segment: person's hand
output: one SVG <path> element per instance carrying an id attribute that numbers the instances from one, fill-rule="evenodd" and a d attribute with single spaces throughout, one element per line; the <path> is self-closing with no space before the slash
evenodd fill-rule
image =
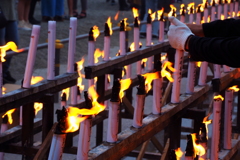
<path id="1" fill-rule="evenodd" d="M 194 34 L 197 36 L 202 37 L 204 37 L 204 32 L 203 31 L 202 24 L 193 24 L 187 23 L 189 24 L 186 24 L 193 33 Z"/>
<path id="2" fill-rule="evenodd" d="M 174 17 L 170 17 L 168 18 L 171 23 L 170 28 L 169 26 L 168 36 L 169 42 L 172 47 L 179 50 L 185 50 L 185 44 L 189 36 L 194 35 L 189 28 L 185 24 L 181 22 L 177 19 Z"/>

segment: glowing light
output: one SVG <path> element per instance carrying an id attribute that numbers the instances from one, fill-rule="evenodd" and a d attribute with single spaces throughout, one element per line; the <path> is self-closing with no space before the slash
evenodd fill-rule
<path id="1" fill-rule="evenodd" d="M 8 123 L 11 124 L 13 123 L 12 114 L 16 109 L 12 109 L 8 111 L 3 115 L 2 116 L 3 119 L 5 116 L 8 116 Z"/>
<path id="2" fill-rule="evenodd" d="M 225 99 L 220 95 L 216 95 L 218 96 L 214 96 L 214 100 L 219 100 L 223 101 Z"/>
<path id="3" fill-rule="evenodd" d="M 135 50 L 135 46 L 134 42 L 132 42 L 129 48 L 130 48 L 130 52 L 134 51 Z"/>
<path id="4" fill-rule="evenodd" d="M 31 85 L 35 84 L 43 80 L 44 78 L 40 76 L 32 76 L 31 81 Z"/>
<path id="5" fill-rule="evenodd" d="M 112 29 L 112 25 L 111 18 L 110 16 L 107 20 L 107 22 L 106 22 L 109 28 L 110 34 L 111 36 L 113 32 Z"/>
<path id="6" fill-rule="evenodd" d="M 119 16 L 119 10 L 114 17 L 114 20 L 117 21 Z"/>
<path id="7" fill-rule="evenodd" d="M 195 157 L 194 155 L 195 158 L 197 154 L 198 155 L 201 156 L 204 155 L 206 153 L 205 149 L 202 145 L 198 144 L 196 144 L 196 139 L 197 141 L 196 134 L 197 133 L 193 133 L 192 135 L 191 133 L 192 139 L 194 150 Z"/>
<path id="8" fill-rule="evenodd" d="M 176 158 L 178 160 L 180 160 L 181 156 L 182 158 L 183 153 L 180 148 L 178 148 L 175 150 Z"/>
<path id="9" fill-rule="evenodd" d="M 233 90 L 234 92 L 238 92 L 239 90 L 238 86 L 236 85 L 233 86 L 228 88 L 229 90 Z"/>
<path id="10" fill-rule="evenodd" d="M 102 51 L 98 48 L 97 48 L 94 53 L 94 63 L 98 63 L 99 62 L 98 58 L 101 57 L 105 56 L 104 55 L 104 51 Z"/>
<path id="11" fill-rule="evenodd" d="M 207 134 L 206 132 L 206 137 L 208 140 L 208 125 L 212 123 L 212 120 L 208 120 L 208 116 L 204 117 L 202 124 L 203 122 L 205 125 L 206 130 Z"/>
<path id="12" fill-rule="evenodd" d="M 133 16 L 134 18 L 139 17 L 138 10 L 138 9 L 134 7 L 132 8 Z"/>
<path id="13" fill-rule="evenodd" d="M 170 4 L 171 11 L 169 12 L 168 17 L 172 16 L 176 17 L 177 16 L 176 13 L 176 7 L 173 6 L 175 5 Z"/>
<path id="14" fill-rule="evenodd" d="M 222 13 L 221 15 L 221 20 L 224 20 L 225 18 L 225 17 Z"/>
<path id="15" fill-rule="evenodd" d="M 61 95 L 62 97 L 64 92 L 66 95 L 66 100 L 68 100 L 69 96 L 69 94 L 70 88 L 66 88 L 62 90 L 62 93 Z"/>
<path id="16" fill-rule="evenodd" d="M 187 8 L 188 10 L 188 14 L 193 14 L 194 13 L 194 9 L 195 3 L 193 2 L 191 3 L 189 3 Z"/>
<path id="17" fill-rule="evenodd" d="M 166 21 L 163 19 L 164 8 L 162 8 L 162 9 L 157 11 L 158 15 L 158 20 Z"/>
<path id="18" fill-rule="evenodd" d="M 180 13 L 181 15 L 185 15 L 185 5 L 183 4 L 181 4 L 180 9 Z"/>
<path id="19" fill-rule="evenodd" d="M 2 87 L 2 94 L 6 94 L 6 88 L 4 87 Z"/>
<path id="20" fill-rule="evenodd" d="M 166 70 L 168 68 L 170 71 L 175 72 L 176 71 L 175 68 L 172 67 L 173 64 L 171 62 L 167 61 L 166 60 L 163 64 L 163 66 L 161 72 L 161 76 L 164 77 L 165 77 L 171 82 L 175 81 L 174 80 L 172 77 L 171 73 Z"/>
<path id="21" fill-rule="evenodd" d="M 197 67 L 200 67 L 201 66 L 201 62 L 199 61 L 197 62 L 196 63 Z"/>
<path id="22" fill-rule="evenodd" d="M 1 61 L 1 62 L 5 62 L 6 60 L 5 61 L 6 52 L 7 50 L 11 50 L 15 52 L 22 52 L 23 50 L 24 49 L 19 49 L 18 51 L 16 44 L 13 42 L 11 41 L 9 42 L 5 45 L 4 46 L 0 46 Z"/>
<path id="23" fill-rule="evenodd" d="M 167 58 L 167 54 L 163 54 L 165 55 L 161 55 L 161 62 L 165 61 Z"/>
<path id="24" fill-rule="evenodd" d="M 153 73 L 146 73 L 142 75 L 145 79 L 145 88 L 146 92 L 150 91 L 152 87 L 151 84 L 153 80 L 160 78 L 160 76 L 159 72 L 155 72 Z"/>
<path id="25" fill-rule="evenodd" d="M 84 90 L 85 86 L 83 84 L 83 78 L 85 78 L 85 75 L 81 73 L 81 71 L 83 68 L 83 64 L 85 60 L 83 57 L 82 60 L 81 60 L 77 62 L 76 61 L 78 68 L 78 76 L 79 74 L 77 86 L 79 87 L 80 92 L 82 92 Z"/>
<path id="26" fill-rule="evenodd" d="M 41 103 L 35 102 L 34 105 L 35 113 L 35 117 L 39 111 L 43 108 L 43 104 Z"/>
<path id="27" fill-rule="evenodd" d="M 131 79 L 129 78 L 127 79 L 121 79 L 120 82 L 120 88 L 119 97 L 121 101 L 124 95 L 124 91 L 130 87 L 131 83 Z"/>
<path id="28" fill-rule="evenodd" d="M 97 26 L 93 26 L 93 31 L 92 29 L 94 39 L 96 40 L 96 39 L 100 34 L 100 32 Z"/>

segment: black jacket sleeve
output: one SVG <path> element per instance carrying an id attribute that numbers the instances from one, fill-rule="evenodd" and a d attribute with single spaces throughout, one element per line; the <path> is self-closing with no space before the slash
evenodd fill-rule
<path id="1" fill-rule="evenodd" d="M 195 61 L 206 61 L 212 63 L 224 65 L 227 65 L 231 67 L 236 67 L 236 68 L 240 67 L 240 36 L 228 37 L 215 37 L 217 38 L 201 37 L 193 36 L 189 41 L 189 52 L 192 60 Z"/>
<path id="2" fill-rule="evenodd" d="M 240 19 L 227 19 L 225 20 L 217 20 L 209 23 L 205 23 L 202 25 L 203 29 L 203 30 L 205 37 L 225 37 L 240 36 Z"/>

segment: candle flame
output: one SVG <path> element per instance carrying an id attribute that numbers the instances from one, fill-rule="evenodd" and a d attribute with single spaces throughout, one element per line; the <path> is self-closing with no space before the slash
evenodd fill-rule
<path id="1" fill-rule="evenodd" d="M 238 11 L 237 16 L 240 17 L 240 11 Z"/>
<path id="2" fill-rule="evenodd" d="M 164 21 L 163 17 L 164 9 L 163 7 L 162 9 L 157 11 L 158 15 L 158 20 L 163 20 Z"/>
<path id="3" fill-rule="evenodd" d="M 83 68 L 83 64 L 85 60 L 83 57 L 82 60 L 81 60 L 77 62 L 76 61 L 78 68 L 78 76 L 79 74 L 77 86 L 79 87 L 80 92 L 82 92 L 83 91 L 85 87 L 82 83 L 83 82 L 83 78 L 85 78 L 85 75 L 81 73 L 81 71 Z"/>
<path id="4" fill-rule="evenodd" d="M 67 94 L 66 95 L 66 100 L 68 100 L 69 96 L 69 94 L 70 88 L 66 88 L 62 90 L 61 96 L 63 96 L 63 93 Z"/>
<path id="5" fill-rule="evenodd" d="M 171 82 L 175 81 L 174 80 L 171 75 L 171 73 L 166 70 L 167 68 L 171 71 L 174 72 L 177 70 L 171 66 L 173 65 L 171 62 L 167 61 L 166 60 L 163 64 L 163 66 L 161 72 L 161 76 L 164 77 L 165 77 Z"/>
<path id="6" fill-rule="evenodd" d="M 221 15 L 221 20 L 224 20 L 225 18 L 225 17 L 222 13 Z"/>
<path id="7" fill-rule="evenodd" d="M 31 85 L 35 84 L 43 80 L 44 78 L 40 76 L 32 76 L 31 81 Z"/>
<path id="8" fill-rule="evenodd" d="M 238 86 L 236 85 L 233 86 L 228 88 L 229 90 L 233 90 L 234 92 L 238 92 L 239 90 Z"/>
<path id="9" fill-rule="evenodd" d="M 139 17 L 138 10 L 138 9 L 134 7 L 132 8 L 133 16 L 134 18 Z"/>
<path id="10" fill-rule="evenodd" d="M 142 68 L 145 68 L 146 67 L 146 63 L 148 59 L 146 58 L 142 59 L 141 62 Z"/>
<path id="11" fill-rule="evenodd" d="M 146 73 L 142 75 L 145 79 L 145 87 L 146 93 L 150 91 L 152 87 L 151 84 L 153 80 L 160 78 L 160 76 L 159 72 L 155 72 L 153 73 Z"/>
<path id="12" fill-rule="evenodd" d="M 111 17 L 108 17 L 107 21 L 106 22 L 109 28 L 110 34 L 111 36 L 113 32 L 112 30 L 112 26 Z"/>
<path id="13" fill-rule="evenodd" d="M 182 158 L 183 153 L 180 148 L 178 148 L 175 150 L 176 158 L 178 160 L 180 160 L 181 156 Z"/>
<path id="14" fill-rule="evenodd" d="M 153 21 L 154 21 L 156 14 L 156 12 L 152 13 L 152 10 L 150 9 L 148 9 L 148 14 L 150 14 L 152 22 Z"/>
<path id="15" fill-rule="evenodd" d="M 168 17 L 172 16 L 176 17 L 177 16 L 176 13 L 176 7 L 174 5 L 170 4 L 171 11 L 169 12 Z"/>
<path id="16" fill-rule="evenodd" d="M 220 95 L 216 95 L 218 96 L 214 96 L 214 100 L 219 100 L 223 101 L 225 99 Z"/>
<path id="17" fill-rule="evenodd" d="M 200 144 L 196 144 L 196 139 L 197 141 L 196 134 L 197 133 L 193 133 L 192 135 L 191 133 L 192 139 L 194 150 L 195 157 L 194 155 L 195 158 L 196 156 L 197 155 L 201 156 L 204 155 L 206 153 L 205 148 Z"/>
<path id="18" fill-rule="evenodd" d="M 194 9 L 195 3 L 193 2 L 191 3 L 189 3 L 187 8 L 188 10 L 188 14 L 193 14 L 194 13 Z"/>
<path id="19" fill-rule="evenodd" d="M 5 61 L 6 52 L 7 50 L 11 50 L 15 52 L 19 52 L 18 53 L 23 51 L 25 49 L 19 49 L 18 51 L 17 46 L 14 42 L 11 41 L 9 42 L 5 45 L 4 46 L 0 46 L 1 62 L 5 62 L 6 60 Z"/>
<path id="20" fill-rule="evenodd" d="M 130 52 L 134 51 L 135 50 L 135 46 L 134 42 L 132 42 L 129 48 L 130 48 Z"/>
<path id="21" fill-rule="evenodd" d="M 233 18 L 234 16 L 235 18 L 236 14 L 233 10 L 232 15 Z"/>
<path id="22" fill-rule="evenodd" d="M 100 57 L 104 57 L 104 51 L 102 51 L 98 48 L 97 48 L 94 53 L 94 63 L 98 63 L 99 62 L 98 58 Z"/>
<path id="23" fill-rule="evenodd" d="M 3 115 L 2 116 L 3 119 L 5 116 L 8 116 L 8 120 L 9 124 L 12 124 L 13 123 L 12 114 L 16 109 L 12 109 L 10 110 L 9 110 Z"/>
<path id="24" fill-rule="evenodd" d="M 114 17 L 114 20 L 117 21 L 119 16 L 119 10 Z"/>
<path id="25" fill-rule="evenodd" d="M 196 63 L 197 67 L 201 68 L 199 67 L 201 67 L 201 62 L 199 61 L 197 62 Z"/>
<path id="26" fill-rule="evenodd" d="M 208 140 L 208 125 L 212 123 L 212 120 L 208 120 L 208 117 L 210 116 L 206 116 L 206 118 L 205 116 L 202 123 L 206 124 L 205 125 L 206 130 L 207 134 L 206 132 L 206 137 Z"/>
<path id="27" fill-rule="evenodd" d="M 43 108 L 43 104 L 41 103 L 35 102 L 34 105 L 35 113 L 35 117 L 39 111 Z"/>
<path id="28" fill-rule="evenodd" d="M 196 11 L 197 13 L 205 11 L 204 10 L 204 6 L 201 4 L 199 4 L 196 9 Z"/>
<path id="29" fill-rule="evenodd" d="M 2 94 L 6 94 L 6 88 L 4 87 L 2 87 Z"/>
<path id="30" fill-rule="evenodd" d="M 208 5 L 208 0 L 203 0 L 202 3 L 203 1 L 202 6 L 203 7 L 206 9 Z"/>
<path id="31" fill-rule="evenodd" d="M 120 88 L 119 97 L 121 101 L 124 96 L 124 91 L 130 87 L 131 83 L 131 79 L 129 78 L 127 79 L 121 79 L 120 82 Z"/>
<path id="32" fill-rule="evenodd" d="M 162 56 L 161 54 L 161 62 L 165 61 L 167 58 L 167 54 L 163 54 Z"/>
<path id="33" fill-rule="evenodd" d="M 96 40 L 96 39 L 100 34 L 100 32 L 97 26 L 93 26 L 93 31 L 92 29 L 94 39 Z"/>
<path id="34" fill-rule="evenodd" d="M 185 15 L 185 5 L 183 4 L 181 4 L 180 9 L 180 13 L 181 15 Z"/>

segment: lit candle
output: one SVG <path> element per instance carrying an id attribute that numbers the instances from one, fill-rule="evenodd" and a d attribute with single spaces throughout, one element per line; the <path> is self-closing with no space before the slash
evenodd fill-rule
<path id="1" fill-rule="evenodd" d="M 140 32 L 139 29 L 139 22 L 138 17 L 135 17 L 134 20 L 134 28 L 133 32 L 134 36 L 134 50 L 138 50 L 139 48 L 139 36 Z M 138 61 L 136 65 L 137 65 L 136 69 L 137 67 L 137 75 L 140 74 L 141 74 L 141 69 L 142 71 L 141 65 L 141 61 L 142 60 Z"/>
<path id="2" fill-rule="evenodd" d="M 164 12 L 164 8 L 161 9 L 163 10 L 159 10 L 158 13 L 159 27 L 159 42 L 163 42 L 164 40 L 164 29 L 165 28 L 164 24 L 165 26 L 164 21 L 164 16 L 163 18 Z"/>
<path id="3" fill-rule="evenodd" d="M 30 88 L 32 75 L 33 73 L 33 69 L 35 61 L 37 49 L 38 39 L 39 39 L 40 27 L 39 25 L 33 25 L 31 36 L 31 38 L 29 48 L 27 60 L 25 71 L 23 82 L 23 88 Z"/>
<path id="4" fill-rule="evenodd" d="M 120 37 L 119 35 L 120 39 L 119 38 L 120 42 L 119 40 L 120 44 L 120 55 L 126 55 L 126 43 L 125 42 L 126 36 L 125 32 L 126 28 L 126 21 L 124 18 L 120 23 Z"/>
<path id="5" fill-rule="evenodd" d="M 71 17 L 70 20 L 69 37 L 68 54 L 68 58 L 67 73 L 72 73 L 76 72 L 74 71 L 74 67 L 75 61 L 74 63 L 75 58 L 76 46 L 76 40 L 77 24 L 77 18 L 75 17 Z"/>
<path id="6" fill-rule="evenodd" d="M 230 0 L 230 17 L 234 18 L 233 12 L 234 10 L 234 5 L 233 0 Z"/>
<path id="7" fill-rule="evenodd" d="M 151 10 L 149 10 L 147 19 L 146 32 L 146 46 L 151 46 L 152 44 L 151 45 L 152 41 L 152 23 Z M 153 69 L 153 56 L 149 57 L 147 63 L 149 72 L 150 71 L 154 70 Z"/>
<path id="8" fill-rule="evenodd" d="M 135 96 L 137 96 L 135 100 L 134 110 L 133 121 L 133 127 L 138 128 L 142 127 L 142 122 L 144 110 L 144 106 L 146 93 L 145 88 L 145 78 L 143 76 L 139 75 L 138 76 L 139 82 L 139 86 L 137 88 L 138 92 L 137 90 L 137 95 Z"/>
<path id="9" fill-rule="evenodd" d="M 235 14 L 237 15 L 237 14 L 239 10 L 239 4 L 238 0 L 235 0 L 234 9 Z"/>
<path id="10" fill-rule="evenodd" d="M 225 106 L 224 115 L 224 149 L 231 149 L 232 147 L 231 139 L 232 133 L 232 116 L 233 100 L 233 90 L 231 89 L 227 89 L 225 92 L 225 104 L 224 108 Z"/>
<path id="11" fill-rule="evenodd" d="M 75 86 L 72 86 L 70 90 L 71 94 L 70 93 L 71 97 L 71 105 L 76 105 L 78 101 L 77 100 L 77 94 L 78 90 L 77 92 L 78 88 L 77 90 L 77 85 L 73 85 Z M 74 71 L 77 72 L 78 67 L 77 63 L 74 63 Z"/>
<path id="12" fill-rule="evenodd" d="M 54 21 L 49 21 L 48 24 L 48 65 L 47 69 L 48 67 L 47 74 L 47 80 L 53 80 L 55 76 L 55 49 L 56 33 L 56 22 Z"/>
<path id="13" fill-rule="evenodd" d="M 218 9 L 217 12 L 219 21 L 221 19 L 222 9 L 222 0 L 218 0 Z"/>
<path id="14" fill-rule="evenodd" d="M 220 128 L 221 112 L 222 101 L 224 101 L 220 98 L 216 98 L 215 96 L 213 104 L 213 114 L 212 129 L 211 148 L 211 154 L 210 159 L 213 160 L 218 160 L 219 145 L 220 137 Z"/>

